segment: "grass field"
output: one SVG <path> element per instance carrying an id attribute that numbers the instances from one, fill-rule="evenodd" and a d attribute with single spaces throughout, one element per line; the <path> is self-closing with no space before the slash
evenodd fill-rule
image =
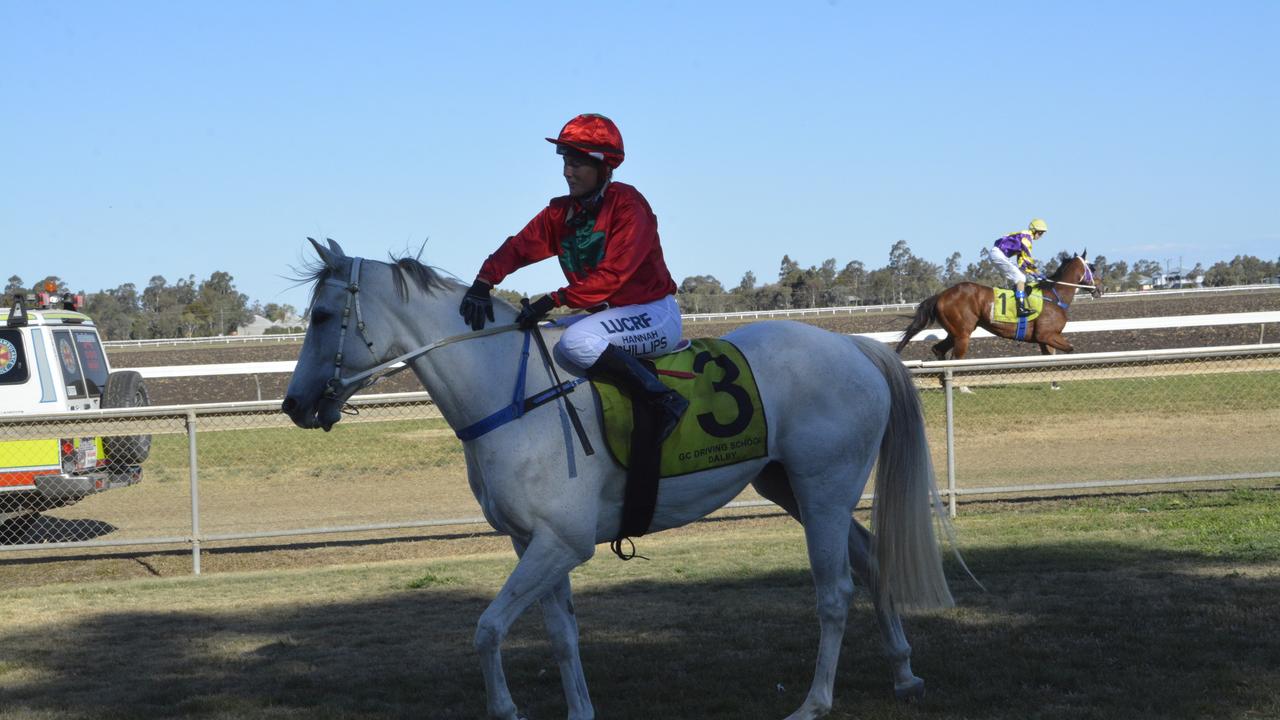
<path id="1" fill-rule="evenodd" d="M 1280 642 L 1274 628 L 1274 601 L 1280 591 L 1280 487 L 970 505 L 959 520 L 961 550 L 989 591 L 982 592 L 951 569 L 959 608 L 907 617 L 917 673 L 930 684 L 923 704 L 896 705 L 865 597 L 852 610 L 838 679 L 835 718 L 1071 718 L 1280 718 Z M 514 562 L 497 537 L 464 538 L 466 555 L 405 559 L 373 556 L 344 565 L 178 577 L 0 587 L 0 720 L 107 718 L 482 718 L 482 682 L 471 644 L 474 622 Z M 621 563 L 605 553 L 574 573 L 584 663 L 599 717 L 626 720 L 661 718 L 781 718 L 800 704 L 812 671 L 817 632 L 812 591 L 798 525 L 780 517 L 749 517 L 697 525 L 642 540 L 642 551 L 653 560 Z M 515 699 L 534 720 L 564 716 L 563 696 L 537 612 L 519 621 L 504 651 Z"/>

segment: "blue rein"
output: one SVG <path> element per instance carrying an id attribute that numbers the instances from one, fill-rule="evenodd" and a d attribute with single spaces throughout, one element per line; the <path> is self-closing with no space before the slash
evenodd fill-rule
<path id="1" fill-rule="evenodd" d="M 559 383 L 547 389 L 526 398 L 525 394 L 526 378 L 532 332 L 541 332 L 536 329 L 524 330 L 524 337 L 516 383 L 511 403 L 486 417 L 466 427 L 455 431 L 456 436 L 464 442 L 476 439 L 501 426 L 518 419 L 531 410 L 566 395 L 583 382 L 586 378 L 577 378 Z"/>

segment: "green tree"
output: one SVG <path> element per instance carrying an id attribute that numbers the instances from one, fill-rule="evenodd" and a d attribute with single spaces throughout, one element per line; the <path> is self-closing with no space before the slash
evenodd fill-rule
<path id="1" fill-rule="evenodd" d="M 1132 264 L 1126 277 L 1124 283 L 1124 287 L 1137 289 L 1140 288 L 1144 279 L 1149 282 L 1154 275 L 1162 270 L 1161 264 L 1157 261 L 1145 259 L 1139 259 Z"/>
<path id="2" fill-rule="evenodd" d="M 137 332 L 146 328 L 144 323 L 139 323 L 142 313 L 136 286 L 131 283 L 126 283 L 116 288 L 89 294 L 85 299 L 85 312 L 91 316 L 102 334 L 109 340 L 131 339 L 137 337 Z"/>
<path id="3" fill-rule="evenodd" d="M 707 312 L 722 312 L 727 304 L 725 297 L 726 293 L 720 281 L 711 275 L 687 276 L 681 283 L 678 290 L 681 306 L 690 312 L 696 313 Z"/>
<path id="4" fill-rule="evenodd" d="M 965 277 L 968 281 L 993 287 L 1004 287 L 1007 283 L 1006 279 L 990 256 L 990 248 L 984 248 L 981 252 L 977 263 L 970 263 L 965 269 Z"/>
<path id="5" fill-rule="evenodd" d="M 237 291 L 234 285 L 234 278 L 228 273 L 221 271 L 214 271 L 199 287 L 196 301 L 189 305 L 189 310 L 209 328 L 210 334 L 223 335 L 230 334 L 253 319 L 249 310 L 247 295 Z"/>
<path id="6" fill-rule="evenodd" d="M 731 292 L 732 298 L 731 302 L 735 310 L 758 310 L 756 303 L 756 278 L 753 272 L 747 270 L 738 284 Z"/>
<path id="7" fill-rule="evenodd" d="M 855 298 L 854 302 L 862 302 L 862 297 L 867 280 L 867 271 L 863 262 L 856 259 L 846 264 L 836 277 L 836 284 L 845 289 L 846 303 L 849 297 Z"/>
<path id="8" fill-rule="evenodd" d="M 961 269 L 961 254 L 958 252 L 954 252 L 946 259 L 941 280 L 945 286 L 951 286 L 963 281 L 963 273 Z"/>
<path id="9" fill-rule="evenodd" d="M 20 276 L 14 275 L 9 278 L 3 291 L 3 295 L 6 300 L 17 294 L 25 294 L 27 290 Z"/>
<path id="10" fill-rule="evenodd" d="M 1228 262 L 1218 261 L 1205 272 L 1205 285 L 1220 286 L 1260 283 L 1267 278 L 1276 276 L 1280 259 L 1275 262 L 1265 261 L 1250 255 L 1238 255 Z"/>

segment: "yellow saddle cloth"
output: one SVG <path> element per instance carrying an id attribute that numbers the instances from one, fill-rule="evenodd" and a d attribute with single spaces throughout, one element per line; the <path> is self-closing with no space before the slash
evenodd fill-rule
<path id="1" fill-rule="evenodd" d="M 767 453 L 767 423 L 754 376 L 746 359 L 730 342 L 713 338 L 694 339 L 686 350 L 659 357 L 655 362 L 660 380 L 690 400 L 690 405 L 673 432 L 662 445 L 659 473 L 661 477 L 682 475 L 762 457 Z M 601 398 L 605 436 L 612 456 L 624 468 L 629 465 L 631 432 L 634 423 L 630 398 L 609 382 L 592 380 L 593 385 Z"/>
<path id="2" fill-rule="evenodd" d="M 991 318 L 992 322 L 1007 323 L 1017 323 L 1020 319 L 1017 314 L 1017 307 L 1015 291 L 1001 288 L 993 288 L 994 296 Z M 1028 290 L 1026 300 L 1029 307 L 1032 311 L 1031 315 L 1024 317 L 1027 322 L 1036 318 L 1042 313 L 1044 299 L 1042 291 L 1038 288 Z"/>

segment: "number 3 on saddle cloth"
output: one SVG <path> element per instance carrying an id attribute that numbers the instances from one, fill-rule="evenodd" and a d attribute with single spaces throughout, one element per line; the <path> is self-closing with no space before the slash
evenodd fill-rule
<path id="1" fill-rule="evenodd" d="M 767 424 L 757 385 L 747 360 L 735 346 L 721 339 L 703 338 L 693 340 L 687 349 L 659 357 L 653 364 L 662 383 L 679 392 L 690 401 L 689 407 L 672 433 L 662 445 L 657 476 L 664 478 L 697 472 L 762 457 L 767 453 Z M 609 382 L 592 380 L 601 401 L 604 435 L 612 457 L 625 469 L 631 470 L 631 446 L 634 418 L 631 399 Z M 631 526 L 625 519 L 623 536 L 643 534 L 648 528 L 656 498 L 656 482 L 646 491 L 648 510 L 641 527 Z M 635 480 L 629 471 L 628 484 Z M 627 493 L 630 497 L 635 490 L 629 487 Z"/>
<path id="2" fill-rule="evenodd" d="M 1019 325 L 1014 339 L 1023 340 L 1026 336 L 1027 323 L 1036 319 L 1043 310 L 1044 298 L 1042 290 L 1038 287 L 1028 289 L 1026 300 L 1028 307 L 1033 311 L 1030 315 L 1022 317 L 1017 316 L 1017 305 L 1014 290 L 999 288 L 993 288 L 994 294 L 991 313 L 991 321 L 997 323 L 1006 323 Z"/>

